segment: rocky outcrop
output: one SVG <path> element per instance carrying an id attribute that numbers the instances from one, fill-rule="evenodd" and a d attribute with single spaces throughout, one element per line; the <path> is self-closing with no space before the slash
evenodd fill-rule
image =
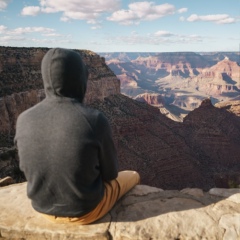
<path id="1" fill-rule="evenodd" d="M 185 144 L 185 139 L 178 134 L 177 130 L 182 124 L 174 122 L 161 114 L 158 109 L 143 103 L 135 101 L 123 95 L 114 95 L 101 102 L 96 102 L 91 106 L 100 110 L 105 114 L 110 121 L 116 146 L 117 147 L 120 170 L 129 169 L 133 169 L 139 172 L 143 183 L 148 185 L 167 188 L 178 189 L 186 187 L 206 186 L 207 181 L 199 170 L 196 157 L 189 146 Z"/>
<path id="2" fill-rule="evenodd" d="M 230 101 L 220 102 L 214 105 L 217 107 L 225 109 L 230 112 L 231 112 L 236 115 L 240 117 L 240 100 L 236 100 L 234 101 Z"/>
<path id="3" fill-rule="evenodd" d="M 165 72 L 171 73 L 174 75 L 180 75 L 186 77 L 196 75 L 197 69 L 201 69 L 210 66 L 210 64 L 205 58 L 198 54 L 191 52 L 167 52 L 163 53 L 159 53 L 155 56 L 150 57 L 146 58 L 139 58 L 133 61 L 137 65 L 142 65 L 146 67 L 150 70 L 151 69 L 157 70 L 161 69 L 167 71 Z"/>
<path id="4" fill-rule="evenodd" d="M 0 47 L 0 147 L 11 146 L 15 130 L 16 119 L 21 112 L 36 104 L 44 98 L 44 91 L 42 90 L 43 86 L 41 75 L 41 61 L 44 55 L 49 50 L 46 48 L 24 48 L 4 47 Z M 96 100 L 102 100 L 106 97 L 112 94 L 116 94 L 120 93 L 120 82 L 113 73 L 107 66 L 104 59 L 91 51 L 81 50 L 76 50 L 82 57 L 88 68 L 89 74 L 89 78 L 85 100 L 86 103 L 90 103 Z"/>
<path id="5" fill-rule="evenodd" d="M 240 164 L 239 159 L 240 151 L 239 147 L 240 131 L 240 118 L 239 118 L 225 110 L 214 107 L 209 100 L 204 101 L 201 106 L 189 114 L 182 123 L 175 122 L 160 114 L 158 109 L 140 102 L 134 101 L 123 95 L 115 95 L 105 99 L 103 102 L 97 102 L 91 106 L 102 110 L 110 121 L 113 130 L 113 134 L 118 152 L 120 170 L 128 168 L 139 171 L 142 178 L 142 183 L 153 186 L 160 187 L 167 189 L 180 189 L 186 187 L 197 187 L 208 189 L 215 186 L 214 177 L 216 173 L 237 172 L 240 170 Z"/>
<path id="6" fill-rule="evenodd" d="M 19 166 L 18 153 L 15 147 L 10 147 L 12 148 L 0 148 L 0 182 L 5 182 L 6 179 L 12 178 L 13 180 L 12 182 L 8 180 L 6 182 L 12 184 L 13 183 L 26 181 L 24 174 L 20 171 Z"/>
<path id="7" fill-rule="evenodd" d="M 43 90 L 32 90 L 28 91 L 19 93 L 16 93 L 0 98 L 0 141 L 1 147 L 8 147 L 13 145 L 13 138 L 15 134 L 15 127 L 17 118 L 20 113 L 29 108 L 33 106 L 39 102 L 44 98 L 45 98 L 45 95 Z"/>
<path id="8" fill-rule="evenodd" d="M 138 185 L 122 198 L 108 214 L 100 220 L 90 225 L 79 225 L 76 223 L 69 223 L 61 224 L 53 223 L 43 217 L 32 209 L 30 201 L 26 196 L 26 183 L 24 183 L 0 188 L 0 239 L 30 240 L 31 239 L 52 239 L 56 240 L 65 239 L 90 239 L 105 240 L 110 239 L 114 240 L 127 239 L 145 240 L 149 239 L 160 240 L 177 239 L 181 240 L 190 239 L 211 239 L 236 240 L 240 238 L 240 189 L 212 189 L 208 192 L 204 192 L 200 189 L 184 189 L 180 191 L 164 190 L 143 185 Z"/>
<path id="9" fill-rule="evenodd" d="M 7 186 L 15 183 L 14 179 L 13 178 L 8 176 L 8 177 L 3 178 L 1 179 L 0 177 L 0 187 Z"/>
<path id="10" fill-rule="evenodd" d="M 33 90 L 38 90 L 43 88 L 41 73 L 41 61 L 44 55 L 50 49 L 44 48 L 26 48 L 4 47 L 0 47 L 0 97 L 6 96 L 15 93 Z M 93 52 L 86 50 L 76 50 L 80 55 L 88 68 L 89 74 L 89 80 L 86 101 L 90 102 L 96 99 L 102 99 L 111 94 L 115 94 L 120 92 L 120 84 L 114 73 L 109 69 L 105 63 L 105 59 Z"/>
<path id="11" fill-rule="evenodd" d="M 219 98 L 222 96 L 233 98 L 237 96 L 239 96 L 240 91 L 239 86 L 239 75 L 240 67 L 238 63 L 236 62 L 230 61 L 226 56 L 226 58 L 210 68 L 208 68 L 204 69 L 197 77 L 197 81 L 196 79 L 194 80 L 199 82 L 199 85 L 198 90 L 212 96 Z"/>
<path id="12" fill-rule="evenodd" d="M 43 88 L 41 74 L 40 66 L 41 64 L 41 60 L 46 52 L 47 52 L 47 48 L 24 48 L 4 47 L 0 47 L 0 97 L 2 97 L 13 94 L 13 93 L 29 91 L 30 90 Z"/>
<path id="13" fill-rule="evenodd" d="M 234 62 L 230 60 L 226 57 L 225 59 L 219 62 L 215 65 L 210 68 L 203 71 L 203 76 L 205 76 L 207 78 L 220 79 L 226 82 L 227 83 L 232 84 L 230 83 L 234 84 L 233 80 L 239 80 L 239 70 L 240 68 L 236 61 Z"/>
<path id="14" fill-rule="evenodd" d="M 184 129 L 184 133 L 187 143 L 192 145 L 192 149 L 194 149 L 195 153 L 201 155 L 201 154 L 205 155 L 205 168 L 210 167 L 214 165 L 214 169 L 216 167 L 215 163 L 220 164 L 224 168 L 229 169 L 235 165 L 237 169 L 240 163 L 239 159 L 240 153 L 240 149 L 235 146 L 239 145 L 240 127 L 240 118 L 233 114 L 225 110 L 214 107 L 209 99 L 207 99 L 202 102 L 201 106 L 188 114 L 185 118 L 183 123 L 186 128 Z M 215 169 L 215 171 L 221 171 L 221 169 Z"/>
<path id="15" fill-rule="evenodd" d="M 134 99 L 138 101 L 148 103 L 149 105 L 158 106 L 159 106 L 159 107 L 164 105 L 164 101 L 163 97 L 159 94 L 153 93 L 143 93 L 145 94 L 140 94 L 135 97 Z"/>

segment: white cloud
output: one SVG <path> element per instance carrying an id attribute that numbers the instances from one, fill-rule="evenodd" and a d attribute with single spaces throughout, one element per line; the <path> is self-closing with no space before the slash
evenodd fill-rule
<path id="1" fill-rule="evenodd" d="M 14 35 L 20 35 L 28 33 L 42 33 L 44 34 L 51 33 L 55 32 L 55 30 L 50 28 L 40 27 L 26 27 L 24 28 L 17 28 L 7 32 L 9 33 L 7 34 Z"/>
<path id="2" fill-rule="evenodd" d="M 94 20 L 95 19 L 91 19 L 86 22 L 89 24 L 100 24 L 100 21 Z"/>
<path id="3" fill-rule="evenodd" d="M 90 13 L 94 12 L 99 13 L 107 12 L 116 10 L 117 9 L 120 2 L 120 0 L 90 0 L 92 1 L 86 0 L 80 0 L 82 1 L 74 0 L 67 0 L 69 1 L 63 0 L 40 0 L 40 4 L 42 8 L 43 9 L 47 10 L 47 12 L 75 12 Z"/>
<path id="4" fill-rule="evenodd" d="M 34 16 L 38 15 L 41 11 L 40 7 L 36 6 L 27 6 L 29 7 L 24 7 L 21 12 L 21 15 L 25 15 Z"/>
<path id="5" fill-rule="evenodd" d="M 10 1 L 11 0 L 0 0 L 0 11 L 5 9 L 6 8 Z"/>
<path id="6" fill-rule="evenodd" d="M 112 21 L 118 22 L 121 24 L 127 25 L 139 23 L 141 21 L 147 20 L 149 21 L 157 19 L 165 16 L 170 15 L 175 13 L 175 8 L 173 5 L 169 4 L 156 5 L 152 2 L 149 2 L 146 1 L 142 2 L 136 2 L 128 5 L 129 9 L 125 10 L 124 9 L 114 12 L 111 16 L 107 18 L 107 20 Z"/>
<path id="7" fill-rule="evenodd" d="M 41 35 L 48 37 L 60 37 L 63 35 L 56 33 L 44 33 Z"/>
<path id="8" fill-rule="evenodd" d="M 0 25 L 0 34 L 4 33 L 6 31 L 7 27 L 3 25 Z"/>
<path id="9" fill-rule="evenodd" d="M 12 41 L 25 41 L 26 39 L 26 38 L 18 36 L 3 36 L 1 37 L 0 35 L 0 43 L 3 44 L 7 44 Z"/>
<path id="10" fill-rule="evenodd" d="M 100 16 L 99 15 L 98 13 L 92 13 L 76 12 L 65 12 L 62 17 L 61 20 L 64 21 L 70 21 L 71 19 L 80 20 L 87 20 L 87 22 L 91 24 L 95 24 L 96 23 L 96 19 Z"/>
<path id="11" fill-rule="evenodd" d="M 109 45 L 113 44 L 124 45 L 160 45 L 165 44 L 163 45 L 182 44 L 187 44 L 191 43 L 192 44 L 202 42 L 204 41 L 204 37 L 196 35 L 182 35 L 165 31 L 159 31 L 154 33 L 146 35 L 138 35 L 134 33 L 130 35 L 126 36 L 114 37 L 108 37 L 107 41 Z"/>
<path id="12" fill-rule="evenodd" d="M 29 40 L 32 42 L 37 43 L 56 43 L 57 41 L 58 45 L 60 43 L 70 43 L 72 42 L 68 39 L 62 39 L 62 40 L 50 38 L 42 39 L 33 38 Z"/>
<path id="13" fill-rule="evenodd" d="M 208 15 L 200 16 L 196 14 L 192 14 L 191 16 L 187 18 L 187 21 L 191 22 L 202 21 L 213 22 L 219 24 L 227 24 L 236 22 L 236 20 L 235 19 L 230 17 L 229 15 L 225 14 Z"/>
<path id="14" fill-rule="evenodd" d="M 229 17 L 218 21 L 217 23 L 220 24 L 229 24 L 234 23 L 237 21 L 233 18 Z"/>
<path id="15" fill-rule="evenodd" d="M 3 25 L 0 25 L 0 34 L 4 34 L 5 39 L 11 39 L 15 40 L 16 39 L 20 39 L 25 38 L 21 36 L 24 35 L 29 35 L 38 33 L 39 34 L 42 36 L 49 37 L 54 37 L 69 38 L 69 35 L 62 35 L 57 33 L 55 29 L 42 27 L 26 27 L 22 28 L 22 27 L 8 30 L 7 27 Z M 2 39 L 4 38 L 2 37 L 1 37 Z"/>
<path id="16" fill-rule="evenodd" d="M 186 8 L 182 8 L 178 10 L 178 13 L 183 13 L 188 11 L 188 9 Z"/>
<path id="17" fill-rule="evenodd" d="M 70 19 L 67 17 L 63 16 L 59 19 L 63 22 L 70 22 Z"/>
<path id="18" fill-rule="evenodd" d="M 92 26 L 91 29 L 94 30 L 101 29 L 103 27 L 100 25 L 94 25 L 96 26 Z"/>
<path id="19" fill-rule="evenodd" d="M 40 6 L 31 6 L 25 7 L 22 11 L 22 15 L 30 15 L 34 16 L 40 13 L 53 13 L 62 12 L 63 14 L 60 21 L 70 21 L 71 19 L 80 20 L 85 20 L 91 24 L 95 24 L 96 19 L 100 17 L 103 13 L 115 11 L 119 8 L 120 0 L 80 0 L 82 1 L 76 0 L 40 0 Z"/>
<path id="20" fill-rule="evenodd" d="M 5 26 L 4 25 L 0 25 L 0 44 L 5 45 L 9 45 L 9 43 L 14 43 L 15 45 L 22 44 L 24 45 L 23 41 L 24 41 L 29 44 L 33 44 L 37 43 L 40 46 L 49 46 L 45 44 L 51 43 L 49 44 L 67 44 L 72 43 L 72 36 L 70 35 L 66 35 L 57 33 L 55 29 L 42 27 L 21 27 L 13 29 L 9 29 Z"/>
<path id="21" fill-rule="evenodd" d="M 185 18 L 182 16 L 178 19 L 183 22 L 184 20 L 185 22 Z"/>
<path id="22" fill-rule="evenodd" d="M 157 31 L 155 34 L 155 36 L 163 37 L 167 37 L 174 36 L 174 34 L 167 31 Z"/>

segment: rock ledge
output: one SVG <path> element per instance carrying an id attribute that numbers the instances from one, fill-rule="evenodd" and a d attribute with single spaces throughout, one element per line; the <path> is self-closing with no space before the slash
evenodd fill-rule
<path id="1" fill-rule="evenodd" d="M 144 185 L 138 185 L 119 201 L 109 214 L 99 221 L 91 225 L 81 226 L 76 223 L 66 224 L 55 224 L 46 220 L 32 209 L 30 201 L 26 196 L 26 183 L 21 183 L 0 188 L 0 239 L 12 239 L 19 240 L 32 239 L 36 240 L 49 239 L 55 240 L 70 239 L 111 239 L 115 240 L 126 239 L 136 240 L 147 239 L 212 239 L 229 239 L 234 240 L 240 239 L 240 189 L 212 189 L 208 192 L 204 192 L 200 189 L 191 189 L 187 188 L 180 191 L 174 190 L 164 190 Z"/>

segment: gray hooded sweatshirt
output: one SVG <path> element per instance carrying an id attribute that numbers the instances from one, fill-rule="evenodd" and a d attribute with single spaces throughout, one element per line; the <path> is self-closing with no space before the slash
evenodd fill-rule
<path id="1" fill-rule="evenodd" d="M 46 98 L 38 104 L 24 112 L 18 118 L 17 123 L 15 141 L 18 147 L 20 162 L 20 168 L 25 174 L 27 181 L 27 195 L 32 201 L 32 205 L 35 210 L 39 212 L 51 215 L 66 217 L 72 217 L 81 216 L 93 210 L 102 199 L 104 192 L 104 186 L 103 182 L 111 180 L 117 177 L 117 158 L 109 124 L 105 116 L 99 111 L 86 107 L 82 103 L 85 94 L 88 74 L 85 66 L 80 56 L 77 52 L 59 48 L 49 50 L 42 60 L 42 73 Z"/>

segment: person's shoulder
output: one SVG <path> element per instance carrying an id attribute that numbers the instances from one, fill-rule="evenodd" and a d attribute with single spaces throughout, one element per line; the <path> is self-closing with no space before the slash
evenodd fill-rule
<path id="1" fill-rule="evenodd" d="M 81 111 L 86 115 L 90 117 L 97 118 L 105 118 L 105 115 L 100 110 L 87 106 L 83 105 L 85 106 L 81 106 Z"/>
<path id="2" fill-rule="evenodd" d="M 27 109 L 21 113 L 19 115 L 17 119 L 17 122 L 23 121 L 27 121 L 26 120 L 31 118 L 36 115 L 35 114 L 35 113 L 38 108 L 42 105 L 42 102 L 40 102 L 35 105 Z"/>
<path id="3" fill-rule="evenodd" d="M 104 124 L 108 124 L 108 120 L 104 113 L 97 109 L 86 106 L 85 106 L 81 108 L 84 115 L 92 122 L 98 125 L 100 124 L 100 125 Z"/>

